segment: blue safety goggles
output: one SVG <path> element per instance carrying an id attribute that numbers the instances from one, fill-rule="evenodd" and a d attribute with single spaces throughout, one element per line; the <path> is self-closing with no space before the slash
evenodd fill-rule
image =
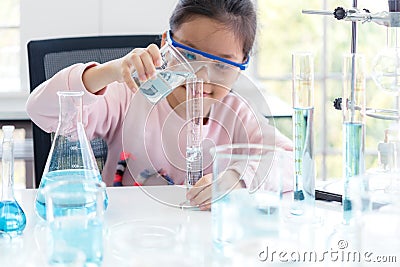
<path id="1" fill-rule="evenodd" d="M 247 68 L 249 61 L 250 57 L 248 56 L 246 61 L 243 63 L 237 63 L 224 58 L 213 55 L 193 48 L 182 44 L 175 41 L 172 37 L 171 30 L 167 31 L 167 42 L 171 44 L 172 46 L 186 50 L 192 53 L 197 54 L 209 59 L 218 61 L 240 68 L 240 70 L 244 70 Z"/>

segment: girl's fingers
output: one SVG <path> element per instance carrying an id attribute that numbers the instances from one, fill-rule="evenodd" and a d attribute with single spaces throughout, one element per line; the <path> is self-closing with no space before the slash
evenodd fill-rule
<path id="1" fill-rule="evenodd" d="M 212 178 L 212 174 L 207 174 L 197 181 L 197 183 L 190 189 L 186 195 L 187 199 L 190 200 L 194 198 L 204 189 L 211 184 Z"/>
<path id="2" fill-rule="evenodd" d="M 131 73 L 130 67 L 128 66 L 122 68 L 122 78 L 123 80 L 127 85 L 130 90 L 135 93 L 138 90 L 138 86 L 133 79 Z"/>
<path id="3" fill-rule="evenodd" d="M 204 189 L 198 193 L 195 197 L 190 200 L 190 203 L 193 205 L 202 205 L 209 204 L 210 202 L 212 192 L 211 191 L 211 184 L 207 185 L 209 186 L 204 187 Z"/>
<path id="4" fill-rule="evenodd" d="M 212 178 L 212 174 L 208 174 L 204 176 L 191 188 L 187 194 L 187 199 L 190 200 L 190 204 L 194 206 L 199 206 L 200 210 L 209 210 L 211 206 L 212 186 L 211 188 Z"/>
<path id="5" fill-rule="evenodd" d="M 208 204 L 202 205 L 198 208 L 200 208 L 200 210 L 204 211 L 212 209 L 211 208 L 211 204 L 209 200 Z"/>
<path id="6" fill-rule="evenodd" d="M 155 76 L 156 72 L 156 66 L 161 66 L 161 55 L 159 49 L 156 44 L 151 44 L 145 49 L 134 49 L 132 52 L 131 59 L 134 67 L 141 82 L 143 82 L 149 78 Z"/>
<path id="7" fill-rule="evenodd" d="M 126 77 L 125 82 L 130 90 L 134 93 L 136 93 L 139 88 L 135 81 L 134 81 L 130 75 L 128 76 L 130 77 Z"/>
<path id="8" fill-rule="evenodd" d="M 156 70 L 153 61 L 153 59 L 150 54 L 146 51 L 144 51 L 141 55 L 140 57 L 145 70 L 145 74 L 147 79 L 148 79 L 156 75 Z"/>
<path id="9" fill-rule="evenodd" d="M 142 61 L 141 54 L 143 53 L 142 51 L 138 52 L 134 51 L 137 49 L 134 49 L 132 54 L 130 58 L 135 69 L 136 70 L 137 76 L 141 82 L 143 82 L 147 80 L 147 76 L 145 71 L 145 67 Z"/>
<path id="10" fill-rule="evenodd" d="M 157 45 L 153 44 L 151 44 L 147 47 L 147 51 L 151 56 L 153 63 L 156 67 L 160 67 L 162 64 L 162 60 L 160 50 Z"/>

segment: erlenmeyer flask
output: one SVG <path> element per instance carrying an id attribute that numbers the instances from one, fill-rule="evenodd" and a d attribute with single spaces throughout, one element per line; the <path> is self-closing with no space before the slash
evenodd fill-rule
<path id="1" fill-rule="evenodd" d="M 56 131 L 48 158 L 45 167 L 38 190 L 35 203 L 36 211 L 41 218 L 46 219 L 46 212 L 44 191 L 43 189 L 54 181 L 78 179 L 92 179 L 97 181 L 101 181 L 101 176 L 89 141 L 86 135 L 82 122 L 82 98 L 83 92 L 58 92 L 60 106 L 58 127 Z M 65 191 L 69 190 L 74 191 L 81 190 L 85 190 L 84 187 L 76 187 L 72 188 L 64 188 Z M 107 207 L 109 197 L 105 196 L 105 207 Z"/>

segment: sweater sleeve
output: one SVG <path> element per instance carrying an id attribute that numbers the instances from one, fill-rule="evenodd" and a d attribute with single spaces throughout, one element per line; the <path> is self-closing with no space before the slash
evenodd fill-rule
<path id="1" fill-rule="evenodd" d="M 121 122 L 129 103 L 132 93 L 126 88 L 124 84 L 115 82 L 100 90 L 97 94 L 93 94 L 87 91 L 82 80 L 82 75 L 85 69 L 96 65 L 98 63 L 93 62 L 85 64 L 75 64 L 60 71 L 51 78 L 39 85 L 30 95 L 26 104 L 26 111 L 33 122 L 46 132 L 52 132 L 56 131 L 58 123 L 59 108 L 58 91 L 83 91 L 83 123 L 87 135 L 90 140 L 96 137 L 101 137 L 107 140 L 113 136 L 114 130 L 120 127 Z"/>

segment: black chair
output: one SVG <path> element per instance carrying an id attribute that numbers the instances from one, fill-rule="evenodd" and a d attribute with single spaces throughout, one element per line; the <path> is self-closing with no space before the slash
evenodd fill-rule
<path id="1" fill-rule="evenodd" d="M 161 40 L 160 35 L 121 35 L 117 36 L 98 36 L 35 40 L 30 41 L 27 45 L 30 85 L 31 92 L 40 84 L 51 77 L 60 70 L 75 63 L 84 63 L 92 61 L 102 63 L 124 56 L 133 49 L 139 47 L 145 47 L 152 43 L 159 44 Z M 32 127 L 33 131 L 35 182 L 36 188 L 39 187 L 40 181 L 51 146 L 51 134 L 46 133 L 33 123 Z M 100 139 L 93 139 L 91 143 L 100 171 L 101 171 L 106 159 L 107 153 L 107 147 L 104 141 Z"/>

